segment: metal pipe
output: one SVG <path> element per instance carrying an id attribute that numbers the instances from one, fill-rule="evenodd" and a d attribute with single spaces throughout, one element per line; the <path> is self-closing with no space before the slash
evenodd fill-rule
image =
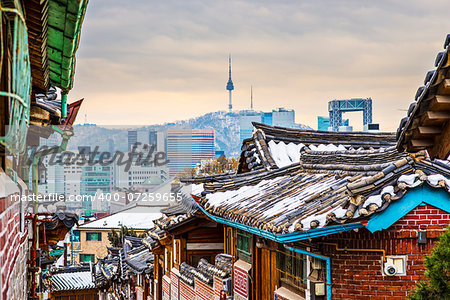
<path id="1" fill-rule="evenodd" d="M 71 136 L 56 126 L 52 126 L 52 129 L 59 133 L 63 138 L 60 146 L 51 148 L 40 152 L 35 152 L 33 156 L 32 169 L 32 191 L 34 195 L 34 199 L 33 212 L 37 214 L 38 208 L 38 204 L 37 200 L 38 192 L 38 165 L 39 159 L 43 156 L 60 152 L 66 150 L 68 142 Z"/>
<path id="2" fill-rule="evenodd" d="M 61 110 L 61 116 L 62 118 L 66 118 L 67 116 L 67 94 L 66 92 L 62 92 Z"/>
<path id="3" fill-rule="evenodd" d="M 37 261 L 38 226 L 38 221 L 42 222 L 46 222 L 51 221 L 46 219 L 42 220 L 38 220 L 38 215 L 50 215 L 46 213 L 41 213 L 39 214 L 32 214 L 25 217 L 27 219 L 32 221 L 32 239 L 30 255 L 30 259 L 28 262 L 29 266 L 29 270 L 31 274 L 31 289 L 30 294 L 28 299 L 37 300 L 40 298 L 36 294 L 36 288 L 37 288 L 36 284 L 35 275 L 39 270 L 39 268 L 36 263 Z"/>
<path id="4" fill-rule="evenodd" d="M 73 242 L 73 228 L 71 228 L 70 232 L 70 236 L 71 250 L 70 265 L 73 265 L 74 263 L 74 257 L 73 253 L 74 249 L 73 244 L 74 240 Z"/>
<path id="5" fill-rule="evenodd" d="M 326 274 L 327 296 L 327 300 L 331 300 L 332 298 L 332 291 L 331 270 L 331 259 L 328 257 L 310 252 L 305 250 L 292 247 L 288 246 L 289 245 L 284 245 L 284 248 L 290 251 L 294 252 L 313 257 L 323 260 L 326 262 Z"/>
<path id="6" fill-rule="evenodd" d="M 359 249 L 343 248 L 339 248 L 338 244 L 336 243 L 319 242 L 319 244 L 335 246 L 335 250 L 338 251 L 347 251 L 360 252 L 364 251 L 369 252 L 382 252 L 383 262 L 386 262 L 386 257 L 385 250 L 383 249 Z"/>

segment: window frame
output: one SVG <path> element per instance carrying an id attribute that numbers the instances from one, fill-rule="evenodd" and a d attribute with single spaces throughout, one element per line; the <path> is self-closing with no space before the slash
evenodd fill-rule
<path id="1" fill-rule="evenodd" d="M 296 291 L 304 292 L 307 288 L 307 256 L 300 253 L 292 252 L 286 249 L 280 244 L 276 254 L 276 268 L 279 274 L 279 282 L 280 286 L 285 286 Z"/>
<path id="2" fill-rule="evenodd" d="M 86 232 L 86 241 L 96 241 L 101 242 L 102 240 L 102 233 L 100 232 Z M 94 234 L 97 234 L 98 239 L 93 239 L 90 237 Z"/>
<path id="3" fill-rule="evenodd" d="M 253 235 L 249 233 L 239 229 L 237 229 L 236 232 L 236 256 L 240 259 L 245 261 L 251 264 L 252 263 L 253 245 Z M 244 249 L 245 246 L 247 246 L 247 249 Z"/>
<path id="4" fill-rule="evenodd" d="M 93 254 L 89 254 L 81 253 L 79 258 L 80 263 L 84 263 L 91 262 L 95 263 L 95 255 Z M 88 261 L 86 261 L 85 258 L 88 257 L 91 259 Z"/>

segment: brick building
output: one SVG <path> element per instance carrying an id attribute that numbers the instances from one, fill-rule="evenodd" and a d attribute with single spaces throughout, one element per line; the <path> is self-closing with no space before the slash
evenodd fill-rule
<path id="1" fill-rule="evenodd" d="M 325 243 L 337 243 L 341 250 L 337 251 L 335 245 L 323 245 L 323 254 L 331 258 L 332 264 L 333 287 L 341 299 L 405 299 L 408 294 L 419 280 L 423 278 L 425 269 L 424 256 L 429 255 L 436 241 L 437 237 L 441 235 L 445 227 L 450 224 L 450 213 L 430 205 L 426 204 L 417 207 L 401 218 L 388 229 L 380 232 L 371 233 L 366 231 L 342 233 L 336 236 L 331 236 L 321 239 Z M 380 268 L 380 252 L 355 252 L 345 251 L 345 248 L 362 249 L 381 249 L 391 256 L 406 256 L 406 262 L 404 275 L 394 276 L 384 276 Z M 422 242 L 418 242 L 419 232 L 425 232 L 426 239 Z"/>
<path id="2" fill-rule="evenodd" d="M 19 179 L 17 183 L 10 179 L 0 168 L 0 261 L 1 273 L 0 280 L 1 292 L 0 299 L 26 299 L 26 292 L 27 270 L 27 256 L 28 252 L 27 237 L 27 228 L 25 225 L 24 212 L 20 201 L 15 201 L 15 197 L 23 195 L 27 189 L 25 184 Z"/>
<path id="3" fill-rule="evenodd" d="M 253 138 L 244 141 L 238 173 L 234 175 L 219 175 L 184 180 L 191 188 L 194 199 L 206 218 L 223 225 L 224 252 L 234 256 L 234 296 L 238 299 L 272 299 L 275 294 L 278 299 L 406 299 L 409 292 L 424 275 L 424 257 L 429 254 L 439 237 L 450 224 L 450 162 L 440 160 L 430 160 L 423 151 L 414 154 L 400 153 L 395 148 L 395 135 L 380 133 L 339 133 L 306 131 L 256 124 Z"/>

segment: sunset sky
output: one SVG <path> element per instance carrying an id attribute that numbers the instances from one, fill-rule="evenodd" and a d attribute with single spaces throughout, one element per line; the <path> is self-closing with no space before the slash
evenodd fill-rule
<path id="1" fill-rule="evenodd" d="M 107 125 L 147 125 L 191 118 L 208 112 L 228 109 L 228 96 L 226 91 L 228 54 L 232 53 L 234 90 L 233 99 L 234 110 L 248 109 L 250 104 L 250 86 L 253 85 L 255 109 L 267 111 L 277 107 L 295 108 L 297 121 L 317 129 L 317 115 L 327 115 L 327 101 L 334 99 L 372 97 L 374 104 L 373 120 L 385 131 L 395 131 L 427 72 L 432 69 L 436 55 L 442 49 L 446 34 L 450 32 L 450 19 L 448 12 L 448 1 L 296 1 L 218 1 L 214 0 L 164 1 L 135 0 L 131 1 L 103 0 L 90 0 L 84 22 L 77 58 L 74 88 L 69 95 L 69 101 L 86 98 L 77 122 L 84 123 L 86 113 L 88 122 Z M 362 115 L 357 113 L 347 114 L 355 129 L 361 129 Z"/>

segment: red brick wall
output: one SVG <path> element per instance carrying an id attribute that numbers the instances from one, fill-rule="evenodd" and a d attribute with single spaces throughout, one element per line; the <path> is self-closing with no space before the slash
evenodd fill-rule
<path id="1" fill-rule="evenodd" d="M 424 261 L 424 256 L 429 254 L 436 241 L 436 237 L 440 235 L 450 223 L 450 214 L 431 206 L 427 205 L 417 207 L 394 224 L 386 231 L 371 233 L 366 229 L 361 229 L 357 232 L 349 232 L 333 235 L 322 239 L 322 242 L 337 243 L 339 248 L 360 249 L 384 249 L 387 255 L 407 255 L 406 270 L 406 276 L 384 276 L 382 270 L 382 252 L 356 251 L 336 251 L 335 247 L 330 245 L 321 245 L 323 255 L 330 256 L 332 264 L 333 299 L 406 299 L 408 293 L 423 276 L 425 268 Z M 427 230 L 427 243 L 421 246 L 417 243 L 418 230 Z"/>
<path id="2" fill-rule="evenodd" d="M 7 197 L 0 197 L 0 252 L 1 292 L 0 299 L 26 299 L 26 284 L 27 264 L 26 266 L 27 256 L 27 230 L 21 231 L 20 224 L 21 219 L 20 208 L 21 203 L 14 198 L 14 194 Z M 5 185 L 8 195 L 8 189 L 11 185 L 11 181 L 5 184 L 5 177 L 2 177 L 0 183 Z"/>

